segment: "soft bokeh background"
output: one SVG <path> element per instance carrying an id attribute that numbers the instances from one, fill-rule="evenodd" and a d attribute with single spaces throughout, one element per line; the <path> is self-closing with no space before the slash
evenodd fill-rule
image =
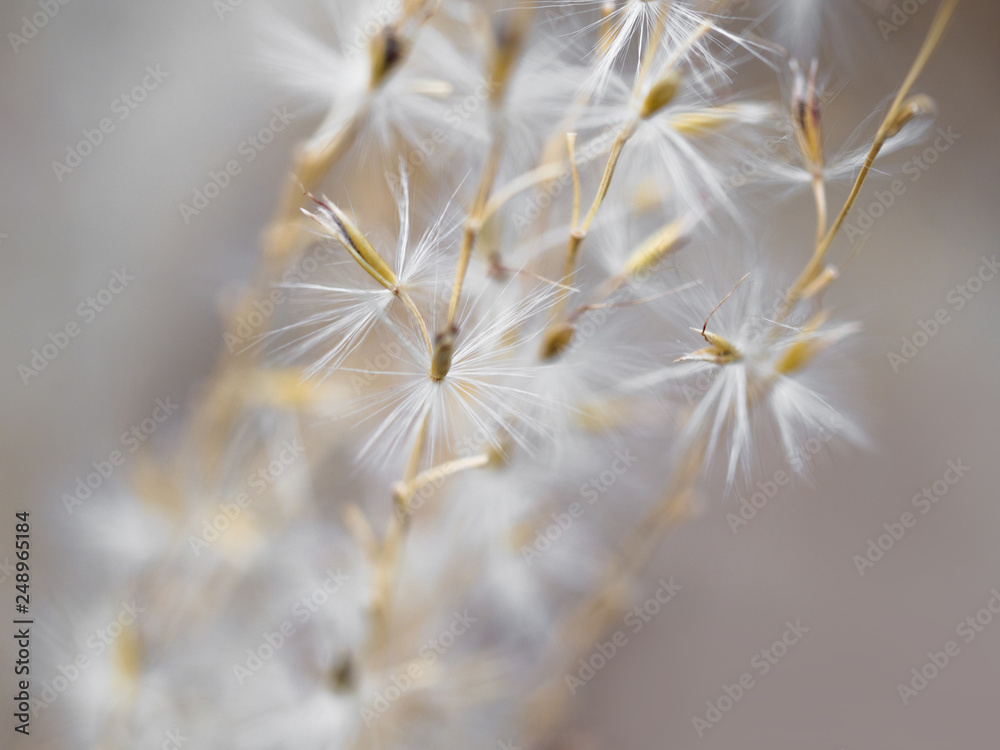
<path id="1" fill-rule="evenodd" d="M 867 324 L 856 351 L 860 409 L 874 441 L 872 452 L 842 451 L 815 468 L 816 488 L 785 488 L 734 535 L 726 519 L 735 502 L 710 498 L 702 517 L 667 540 L 652 577 L 672 575 L 682 591 L 581 693 L 575 726 L 590 733 L 595 747 L 704 748 L 714 750 L 974 750 L 997 746 L 996 708 L 1000 697 L 1000 617 L 988 626 L 906 707 L 895 687 L 955 635 L 957 623 L 983 608 L 1000 582 L 1000 344 L 1000 276 L 957 312 L 946 297 L 1000 250 L 997 176 L 1000 172 L 1000 46 L 1000 6 L 991 0 L 965 0 L 941 50 L 917 88 L 938 99 L 940 124 L 961 137 L 874 227 L 864 251 L 847 269 L 835 299 L 839 308 Z M 202 213 L 185 225 L 177 205 L 236 153 L 241 141 L 268 123 L 271 107 L 288 103 L 253 63 L 255 44 L 245 20 L 255 0 L 245 0 L 221 20 L 210 0 L 154 2 L 72 0 L 16 54 L 7 39 L 38 6 L 31 0 L 7 0 L 0 9 L 0 237 L 2 444 L 3 512 L 0 562 L 13 552 L 13 511 L 33 510 L 33 595 L 43 598 L 68 560 L 60 555 L 59 538 L 70 528 L 59 496 L 117 447 L 121 433 L 151 414 L 158 398 L 188 405 L 221 345 L 216 305 L 226 289 L 247 275 L 293 145 L 316 121 L 301 117 L 262 152 Z M 885 41 L 876 30 L 863 37 L 874 53 L 838 95 L 844 122 L 861 119 L 902 77 L 931 19 L 935 3 L 928 3 Z M 747 670 L 755 653 L 780 637 L 786 620 L 799 620 L 810 632 L 701 739 L 691 721 Z M 949 459 L 973 467 L 863 578 L 852 561 L 910 506 L 910 497 L 943 476 Z M 16 370 L 93 295 L 122 267 L 136 279 L 35 378 L 25 385 Z M 75 172 L 58 182 L 50 164 L 104 117 L 112 117 L 116 127 Z M 886 358 L 940 308 L 948 308 L 952 320 L 897 374 Z M 169 76 L 124 121 L 112 114 L 112 102 L 158 64 Z M 804 211 L 792 211 L 784 231 L 809 234 Z M 13 580 L 0 584 L 0 612 L 13 604 Z M 8 707 L 1 731 L 5 747 L 13 735 Z M 5 637 L 2 685 L 12 680 Z M 180 426 L 176 416 L 156 438 Z"/>

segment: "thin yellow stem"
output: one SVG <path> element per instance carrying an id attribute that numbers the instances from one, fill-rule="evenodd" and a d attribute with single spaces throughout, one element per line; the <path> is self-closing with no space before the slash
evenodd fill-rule
<path id="1" fill-rule="evenodd" d="M 494 52 L 491 80 L 494 84 L 489 102 L 493 108 L 493 121 L 490 151 L 485 162 L 474 204 L 466 220 L 447 318 L 445 333 L 452 336 L 456 329 L 455 325 L 460 298 L 476 238 L 484 222 L 483 215 L 498 173 L 505 142 L 506 131 L 500 111 L 511 75 L 535 12 L 534 6 L 521 2 Z"/>
<path id="2" fill-rule="evenodd" d="M 637 121 L 633 118 L 624 126 L 615 139 L 598 191 L 583 222 L 578 226 L 574 220 L 567 245 L 563 273 L 566 279 L 570 278 L 575 270 L 579 249 L 594 219 L 606 196 L 617 165 L 625 145 L 637 127 Z M 573 326 L 565 322 L 554 322 L 549 327 L 544 337 L 540 354 L 543 359 L 549 359 L 565 349 L 573 337 Z M 553 307 L 553 322 L 562 318 L 569 292 L 561 292 Z"/>
<path id="3" fill-rule="evenodd" d="M 468 470 L 485 467 L 490 463 L 490 457 L 484 454 L 476 456 L 448 461 L 420 472 L 408 482 L 401 483 L 394 491 L 398 502 L 405 507 L 409 505 L 410 500 L 425 487 L 431 484 L 435 484 L 452 475 Z"/>
<path id="4" fill-rule="evenodd" d="M 575 268 L 578 251 L 607 195 L 616 169 L 625 146 L 637 129 L 638 120 L 633 117 L 622 127 L 615 140 L 597 192 L 583 221 L 579 224 L 574 220 L 567 248 L 565 272 L 568 277 Z M 638 97 L 646 77 L 655 59 L 656 52 L 665 30 L 666 10 L 657 17 L 657 23 L 649 39 L 634 86 L 633 98 Z M 575 170 L 575 160 L 571 160 Z M 573 176 L 577 178 L 576 171 Z"/>
<path id="5" fill-rule="evenodd" d="M 420 459 L 423 452 L 426 441 L 429 416 L 429 413 L 424 416 L 408 461 L 404 475 L 404 481 L 411 481 L 417 474 L 419 470 Z"/>
<path id="6" fill-rule="evenodd" d="M 515 178 L 493 193 L 483 211 L 482 222 L 484 224 L 495 215 L 498 210 L 509 200 L 522 191 L 539 184 L 559 177 L 566 167 L 562 161 L 539 166 Z"/>
<path id="7" fill-rule="evenodd" d="M 817 224 L 816 237 L 816 248 L 821 244 L 826 233 L 828 220 L 828 212 L 825 181 L 823 174 L 820 172 L 814 172 L 812 179 L 812 186 L 814 198 L 816 206 Z"/>
<path id="8" fill-rule="evenodd" d="M 606 165 L 598 191 L 583 221 L 578 225 L 574 222 L 568 241 L 564 269 L 564 276 L 568 278 L 575 270 L 579 248 L 586 236 L 607 194 L 617 166 L 624 148 L 628 140 L 635 131 L 637 123 L 634 119 L 628 122 L 619 133 L 614 142 Z M 557 305 L 557 311 L 561 308 L 565 296 L 564 294 Z"/>
<path id="9" fill-rule="evenodd" d="M 390 605 L 393 591 L 398 574 L 398 568 L 404 542 L 409 526 L 410 515 L 398 497 L 394 497 L 394 511 L 390 518 L 385 537 L 380 549 L 374 575 L 374 597 L 373 604 L 374 640 L 376 645 L 382 645 L 387 635 Z M 403 479 L 404 483 L 412 482 L 418 474 L 420 461 L 426 441 L 429 413 L 423 418 L 406 466 Z"/>
<path id="10" fill-rule="evenodd" d="M 814 254 L 788 293 L 779 315 L 779 320 L 787 314 L 801 297 L 803 290 L 811 284 L 819 273 L 829 248 L 855 203 L 877 157 L 894 128 L 908 94 L 939 43 L 958 4 L 958 0 L 944 0 L 938 10 L 931 27 L 917 56 L 907 74 L 877 132 L 868 154 L 848 197 L 833 223 L 816 245 Z"/>
<path id="11" fill-rule="evenodd" d="M 447 317 L 447 329 L 454 329 L 460 299 L 472 252 L 478 233 L 483 223 L 484 211 L 498 171 L 503 148 L 504 130 L 498 117 L 493 130 L 492 144 L 480 180 L 474 204 L 465 222 L 457 267 Z"/>
<path id="12" fill-rule="evenodd" d="M 433 353 L 433 346 L 425 320 L 409 294 L 403 289 L 397 287 L 397 293 L 399 297 L 404 303 L 412 315 L 419 327 L 426 346 L 429 353 Z"/>
<path id="13" fill-rule="evenodd" d="M 579 228 L 585 234 L 589 231 L 598 211 L 605 199 L 623 150 L 627 142 L 635 132 L 637 124 L 635 120 L 630 120 L 620 132 L 613 145 L 602 179 L 598 192 L 593 201 L 587 214 Z"/>
<path id="14" fill-rule="evenodd" d="M 625 146 L 637 129 L 638 120 L 633 117 L 622 127 L 615 140 L 597 192 L 583 221 L 579 224 L 574 220 L 567 248 L 565 272 L 568 277 L 575 268 L 578 251 L 608 193 L 616 169 Z M 657 17 L 657 24 L 650 36 L 633 89 L 633 99 L 638 97 L 653 62 L 665 29 L 666 21 L 666 10 Z M 700 32 L 696 30 L 691 39 L 696 39 Z M 575 171 L 575 160 L 571 160 Z"/>
<path id="15" fill-rule="evenodd" d="M 658 48 L 666 28 L 666 19 L 668 11 L 668 4 L 666 0 L 660 0 L 661 4 L 664 5 L 664 11 L 657 16 L 657 23 L 652 32 L 648 41 L 648 46 L 644 54 L 643 59 L 640 64 L 640 69 L 637 75 L 632 95 L 637 96 L 654 61 L 657 48 Z"/>
<path id="16" fill-rule="evenodd" d="M 576 133 L 571 132 L 566 135 L 568 157 L 569 158 L 572 177 L 573 193 L 573 203 L 571 225 L 574 228 L 578 226 L 580 209 L 581 189 L 579 171 L 576 161 L 575 149 L 576 139 Z"/>

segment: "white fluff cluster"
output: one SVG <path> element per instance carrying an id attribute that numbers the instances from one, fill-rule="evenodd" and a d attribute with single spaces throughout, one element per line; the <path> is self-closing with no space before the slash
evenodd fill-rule
<path id="1" fill-rule="evenodd" d="M 842 408 L 837 349 L 857 325 L 838 321 L 824 300 L 839 271 L 828 260 L 839 208 L 870 149 L 826 141 L 822 128 L 829 54 L 812 36 L 841 3 L 784 1 L 757 17 L 748 3 L 699 0 L 327 0 L 327 24 L 268 23 L 267 61 L 322 113 L 314 136 L 302 146 L 263 256 L 261 278 L 233 314 L 257 309 L 261 324 L 247 345 L 222 358 L 172 459 L 141 467 L 131 488 L 87 511 L 94 528 L 128 529 L 128 544 L 108 541 L 91 573 L 102 595 L 85 603 L 64 653 L 90 657 L 73 685 L 41 710 L 67 709 L 75 747 L 167 747 L 168 732 L 180 732 L 186 749 L 546 747 L 579 683 L 573 666 L 637 593 L 634 587 L 656 543 L 696 506 L 696 497 L 748 481 L 761 451 L 781 450 L 796 469 L 798 448 L 820 431 L 863 441 Z M 900 149 L 920 135 L 930 100 L 912 96 L 889 108 L 887 124 L 862 136 Z M 99 653 L 87 643 L 132 600 L 139 611 Z M 790 206 L 816 211 L 816 231 L 789 231 L 780 222 Z"/>

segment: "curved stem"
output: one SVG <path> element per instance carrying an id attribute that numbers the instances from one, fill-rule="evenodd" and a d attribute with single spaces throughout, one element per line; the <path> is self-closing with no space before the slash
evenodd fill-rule
<path id="1" fill-rule="evenodd" d="M 490 151 L 484 166 L 473 207 L 466 219 L 447 317 L 447 329 L 454 328 L 460 298 L 476 238 L 483 223 L 483 218 L 488 199 L 498 172 L 504 143 L 504 128 L 498 116 L 495 123 Z"/>
<path id="2" fill-rule="evenodd" d="M 396 292 L 399 297 L 404 303 L 412 315 L 419 327 L 427 349 L 429 354 L 433 354 L 433 347 L 426 323 L 422 315 L 410 296 L 404 289 L 397 288 Z"/>
<path id="3" fill-rule="evenodd" d="M 846 201 L 832 224 L 817 244 L 813 255 L 803 271 L 789 290 L 778 316 L 779 321 L 786 316 L 800 299 L 805 288 L 809 286 L 819 274 L 828 250 L 855 203 L 877 157 L 896 125 L 904 103 L 917 78 L 923 70 L 940 41 L 955 10 L 959 0 L 944 0 L 940 6 L 923 44 L 879 127 L 869 152 Z"/>

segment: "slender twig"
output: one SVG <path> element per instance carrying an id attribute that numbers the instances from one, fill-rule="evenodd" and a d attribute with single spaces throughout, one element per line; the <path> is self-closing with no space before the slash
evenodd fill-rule
<path id="1" fill-rule="evenodd" d="M 857 199 L 875 161 L 885 143 L 896 127 L 906 99 L 916 80 L 923 70 L 940 41 L 958 4 L 958 0 L 944 0 L 940 6 L 924 42 L 877 131 L 874 140 L 863 165 L 843 206 L 832 224 L 817 244 L 814 252 L 805 268 L 789 290 L 778 316 L 779 321 L 788 314 L 802 296 L 803 292 L 819 274 L 829 248 Z"/>

